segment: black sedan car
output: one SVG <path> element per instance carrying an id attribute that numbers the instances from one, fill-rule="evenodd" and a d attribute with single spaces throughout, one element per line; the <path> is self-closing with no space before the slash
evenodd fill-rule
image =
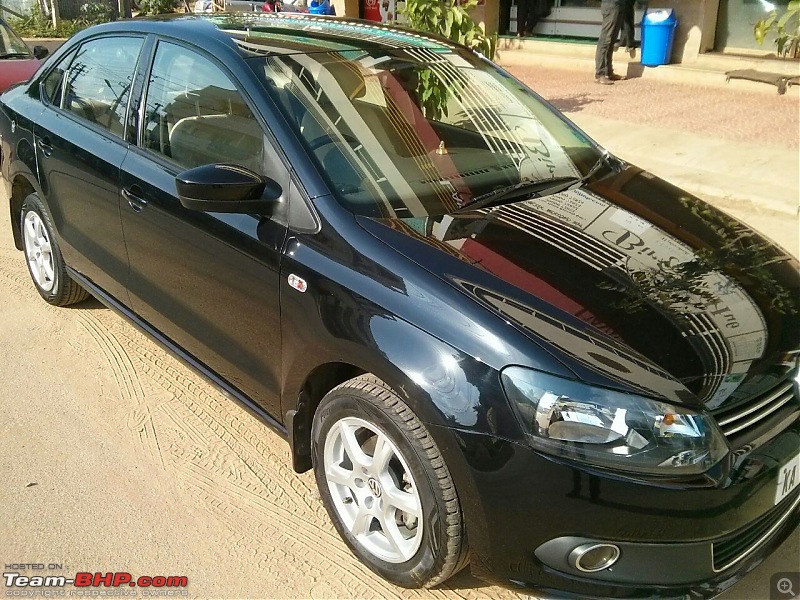
<path id="1" fill-rule="evenodd" d="M 11 228 L 40 295 L 53 305 L 70 305 L 91 294 L 130 319 L 288 438 L 296 471 L 314 469 L 323 501 L 343 540 L 368 567 L 401 587 L 433 586 L 470 564 L 475 574 L 488 580 L 586 596 L 713 595 L 741 578 L 797 528 L 800 499 L 800 438 L 798 378 L 800 276 L 797 262 L 765 238 L 679 189 L 610 155 L 524 85 L 479 55 L 435 37 L 363 22 L 290 15 L 236 15 L 118 22 L 88 29 L 65 44 L 31 80 L 1 96 L 2 172 L 9 186 Z"/>

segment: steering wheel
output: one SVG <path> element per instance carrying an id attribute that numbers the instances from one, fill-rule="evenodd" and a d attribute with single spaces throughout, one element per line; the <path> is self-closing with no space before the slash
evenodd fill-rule
<path id="1" fill-rule="evenodd" d="M 340 141 L 339 137 L 334 137 L 334 135 L 326 133 L 309 142 L 309 147 L 313 152 L 324 146 L 330 144 L 338 143 Z M 341 136 L 346 142 L 352 145 L 356 145 L 360 144 L 359 140 L 349 134 L 342 133 Z"/>

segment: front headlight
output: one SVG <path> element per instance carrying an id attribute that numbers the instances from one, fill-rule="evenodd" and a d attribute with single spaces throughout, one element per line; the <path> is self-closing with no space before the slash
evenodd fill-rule
<path id="1" fill-rule="evenodd" d="M 644 474 L 667 475 L 703 474 L 729 452 L 725 438 L 711 418 L 689 409 L 634 395 L 596 388 L 522 367 L 508 367 L 502 371 L 503 388 L 526 429 L 530 441 L 535 448 L 554 455 L 599 466 Z"/>

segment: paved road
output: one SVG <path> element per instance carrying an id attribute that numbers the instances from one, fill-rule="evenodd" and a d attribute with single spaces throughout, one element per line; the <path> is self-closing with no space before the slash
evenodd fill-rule
<path id="1" fill-rule="evenodd" d="M 757 92 L 692 84 L 677 84 L 646 78 L 635 78 L 609 86 L 601 86 L 594 83 L 592 74 L 579 71 L 526 65 L 524 54 L 502 53 L 499 62 L 561 110 L 571 115 L 578 112 L 629 123 L 629 127 L 645 125 L 748 144 L 752 147 L 769 146 L 794 150 L 796 156 L 800 143 L 800 113 L 797 96 Z"/>

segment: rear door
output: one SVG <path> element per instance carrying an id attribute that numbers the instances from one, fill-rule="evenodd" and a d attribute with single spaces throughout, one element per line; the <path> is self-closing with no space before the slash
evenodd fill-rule
<path id="1" fill-rule="evenodd" d="M 256 215 L 209 213 L 184 209 L 176 194 L 175 175 L 187 169 L 211 163 L 236 163 L 275 179 L 286 193 L 289 188 L 289 176 L 232 74 L 218 61 L 193 47 L 162 40 L 157 44 L 145 88 L 138 147 L 132 148 L 122 164 L 122 219 L 130 262 L 129 291 L 133 309 L 152 325 L 274 415 L 279 415 L 280 323 L 278 284 L 280 258 L 287 230 L 280 213 L 267 218 Z"/>
<path id="2" fill-rule="evenodd" d="M 42 90 L 45 107 L 34 129 L 39 178 L 61 240 L 66 262 L 119 300 L 127 304 L 126 281 L 128 265 L 120 218 L 119 170 L 127 151 L 126 135 L 129 97 L 144 37 L 115 35 L 88 40 L 54 69 L 43 82 Z"/>

